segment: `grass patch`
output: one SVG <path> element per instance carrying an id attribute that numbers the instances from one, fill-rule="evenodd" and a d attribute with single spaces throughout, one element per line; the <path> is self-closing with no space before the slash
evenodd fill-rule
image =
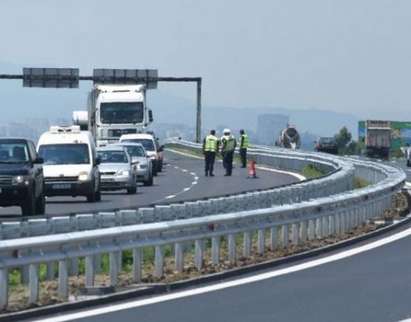
<path id="1" fill-rule="evenodd" d="M 324 173 L 314 165 L 312 164 L 307 164 L 302 170 L 302 175 L 306 177 L 308 179 L 313 178 L 317 178 L 322 176 L 326 173 Z"/>
<path id="2" fill-rule="evenodd" d="M 355 177 L 354 180 L 354 188 L 357 189 L 363 188 L 368 186 L 369 184 L 370 183 L 366 180 L 359 177 Z"/>

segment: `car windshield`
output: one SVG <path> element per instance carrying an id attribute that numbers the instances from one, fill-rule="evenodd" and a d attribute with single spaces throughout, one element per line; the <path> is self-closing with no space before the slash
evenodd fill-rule
<path id="1" fill-rule="evenodd" d="M 102 103 L 100 106 L 100 113 L 101 123 L 108 124 L 115 124 L 138 123 L 142 123 L 144 120 L 144 111 L 142 102 L 112 102 L 108 103 Z"/>
<path id="2" fill-rule="evenodd" d="M 22 163 L 27 162 L 30 160 L 27 145 L 24 143 L 0 143 L 0 163 Z"/>
<path id="3" fill-rule="evenodd" d="M 127 145 L 125 145 L 127 152 L 131 157 L 145 157 L 145 152 L 143 148 L 144 147 L 139 146 Z"/>
<path id="4" fill-rule="evenodd" d="M 98 153 L 97 154 L 101 161 L 101 163 L 128 163 L 128 161 L 126 153 L 122 151 L 98 151 Z"/>
<path id="5" fill-rule="evenodd" d="M 154 140 L 148 139 L 126 139 L 121 142 L 128 142 L 137 143 L 141 144 L 144 148 L 145 150 L 150 151 L 155 151 L 155 147 L 153 141 Z"/>
<path id="6" fill-rule="evenodd" d="M 49 165 L 74 164 L 90 164 L 90 156 L 87 144 L 51 144 L 49 145 L 41 145 L 39 149 L 39 153 L 40 157 L 44 159 L 44 164 Z"/>

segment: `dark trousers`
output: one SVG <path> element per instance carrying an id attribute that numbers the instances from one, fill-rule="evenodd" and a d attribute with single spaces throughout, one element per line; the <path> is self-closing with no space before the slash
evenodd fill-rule
<path id="1" fill-rule="evenodd" d="M 240 152 L 241 163 L 243 168 L 245 168 L 247 165 L 247 149 L 245 148 L 240 148 L 239 152 Z"/>
<path id="2" fill-rule="evenodd" d="M 215 152 L 207 151 L 205 153 L 205 173 L 208 174 L 213 174 L 214 165 L 216 153 Z"/>
<path id="3" fill-rule="evenodd" d="M 223 166 L 226 171 L 226 175 L 230 175 L 232 174 L 233 162 L 234 151 L 230 151 L 228 152 L 224 152 L 223 155 Z"/>

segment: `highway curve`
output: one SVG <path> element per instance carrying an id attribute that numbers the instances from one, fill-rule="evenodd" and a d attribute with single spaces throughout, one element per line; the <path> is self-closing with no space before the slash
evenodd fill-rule
<path id="1" fill-rule="evenodd" d="M 345 258 L 283 275 L 245 284 L 176 299 L 168 298 L 164 301 L 153 304 L 147 304 L 151 299 L 121 303 L 121 310 L 116 310 L 116 305 L 97 308 L 99 314 L 84 317 L 87 311 L 80 312 L 70 317 L 60 316 L 58 321 L 97 322 L 119 321 L 170 322 L 191 322 L 228 321 L 243 322 L 290 321 L 310 321 L 314 322 L 329 321 L 374 321 L 399 321 L 411 316 L 411 276 L 410 272 L 411 262 L 411 224 L 403 229 L 401 239 L 383 245 Z M 276 268 L 266 273 L 294 267 L 298 264 L 307 264 L 311 261 L 327 260 L 330 255 Z M 350 249 L 341 250 L 333 255 L 349 254 L 359 249 L 357 245 Z M 387 238 L 401 238 L 395 234 L 376 242 L 380 243 Z M 372 245 L 370 241 L 364 247 Z M 136 307 L 128 309 L 129 305 Z M 253 278 L 255 274 L 247 276 Z M 172 296 L 180 293 L 171 293 Z M 136 306 L 138 301 L 142 304 Z"/>
<path id="2" fill-rule="evenodd" d="M 230 194 L 257 189 L 267 188 L 299 181 L 296 177 L 287 174 L 265 171 L 260 171 L 258 179 L 247 179 L 247 169 L 235 168 L 232 177 L 225 177 L 220 161 L 216 163 L 215 177 L 204 177 L 204 161 L 166 151 L 167 166 L 164 167 L 164 171 L 156 177 L 154 186 L 150 187 L 140 186 L 136 195 L 128 195 L 123 192 L 103 192 L 101 202 L 95 203 L 87 203 L 83 197 L 74 198 L 70 197 L 55 197 L 47 199 L 47 215 L 50 216 L 77 213 L 84 213 L 125 208 L 134 208 L 161 202 L 172 202 Z M 20 216 L 20 209 L 16 207 L 0 208 L 0 218 L 15 218 Z"/>

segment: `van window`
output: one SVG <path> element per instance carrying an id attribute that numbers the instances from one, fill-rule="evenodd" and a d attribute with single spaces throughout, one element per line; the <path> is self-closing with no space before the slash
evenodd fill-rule
<path id="1" fill-rule="evenodd" d="M 88 146 L 87 144 L 51 144 L 49 145 L 41 145 L 39 148 L 39 153 L 40 157 L 44 159 L 44 164 L 49 165 L 74 164 L 90 164 L 90 158 Z"/>

